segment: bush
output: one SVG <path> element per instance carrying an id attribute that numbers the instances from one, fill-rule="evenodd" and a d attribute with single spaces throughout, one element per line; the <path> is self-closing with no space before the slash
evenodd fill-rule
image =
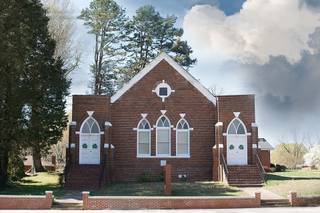
<path id="1" fill-rule="evenodd" d="M 152 174 L 148 171 L 144 171 L 140 176 L 138 179 L 139 182 L 152 182 Z"/>
<path id="2" fill-rule="evenodd" d="M 282 172 L 286 171 L 287 167 L 283 165 L 277 164 L 275 166 L 275 172 Z"/>
<path id="3" fill-rule="evenodd" d="M 16 153 L 17 152 L 13 152 L 9 154 L 8 168 L 8 172 L 9 178 L 11 181 L 17 181 L 21 179 L 25 176 L 24 169 L 23 157 Z"/>

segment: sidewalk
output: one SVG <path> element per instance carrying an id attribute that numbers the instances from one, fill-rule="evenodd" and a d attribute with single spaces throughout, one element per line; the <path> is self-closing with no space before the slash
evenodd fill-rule
<path id="1" fill-rule="evenodd" d="M 241 187 L 240 189 L 247 193 L 248 194 L 254 196 L 255 191 L 256 192 L 260 192 L 261 194 L 261 199 L 266 200 L 279 199 L 283 199 L 285 198 L 268 190 L 264 188 L 260 187 Z"/>

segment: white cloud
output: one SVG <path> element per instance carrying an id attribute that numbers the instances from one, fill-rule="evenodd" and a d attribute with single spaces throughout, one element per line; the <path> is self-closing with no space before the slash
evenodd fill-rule
<path id="1" fill-rule="evenodd" d="M 185 37 L 189 42 L 197 54 L 211 58 L 236 59 L 242 62 L 252 62 L 262 64 L 268 62 L 270 56 L 284 55 L 291 63 L 299 61 L 301 57 L 301 51 L 306 50 L 313 51 L 308 45 L 309 34 L 313 33 L 316 27 L 320 25 L 320 13 L 310 10 L 305 5 L 301 5 L 299 0 L 247 0 L 244 4 L 240 12 L 230 16 L 225 16 L 223 12 L 214 6 L 208 5 L 198 5 L 191 8 L 185 16 L 183 26 L 185 33 Z"/>

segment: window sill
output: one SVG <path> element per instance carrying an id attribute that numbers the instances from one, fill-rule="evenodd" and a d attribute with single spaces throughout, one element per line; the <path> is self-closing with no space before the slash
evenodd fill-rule
<path id="1" fill-rule="evenodd" d="M 160 155 L 156 156 L 143 156 L 139 155 L 135 157 L 140 158 L 157 158 L 161 159 L 170 158 L 190 158 L 190 156 L 188 155 L 172 156 L 158 156 Z"/>

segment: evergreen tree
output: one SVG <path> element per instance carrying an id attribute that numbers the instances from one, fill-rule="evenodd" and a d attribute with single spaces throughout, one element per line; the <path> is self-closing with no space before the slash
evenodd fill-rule
<path id="1" fill-rule="evenodd" d="M 31 48 L 33 29 L 31 28 L 29 18 L 36 6 L 36 3 L 25 0 L 13 0 L 9 1 L 0 1 L 0 84 L 0 188 L 6 184 L 8 177 L 8 165 L 9 153 L 13 150 L 19 150 L 21 146 L 26 145 L 23 143 L 24 129 L 24 122 L 23 108 L 25 100 L 26 92 L 22 87 L 22 81 L 25 77 L 26 62 L 31 54 Z"/>
<path id="2" fill-rule="evenodd" d="M 32 28 L 34 29 L 33 36 L 32 53 L 26 63 L 27 64 L 25 72 L 26 76 L 23 81 L 24 90 L 28 92 L 27 99 L 25 105 L 27 109 L 27 141 L 32 150 L 33 164 L 36 172 L 45 170 L 44 169 L 41 163 L 41 155 L 46 154 L 50 148 L 50 146 L 57 143 L 62 136 L 63 130 L 66 126 L 67 118 L 65 111 L 65 99 L 68 94 L 68 90 L 70 83 L 66 76 L 68 70 L 63 68 L 63 62 L 59 57 L 55 57 L 55 42 L 50 36 L 48 29 L 48 22 L 49 20 L 45 11 L 40 3 L 37 10 L 35 10 L 29 20 L 32 24 Z"/>
<path id="3" fill-rule="evenodd" d="M 91 72 L 93 76 L 92 87 L 94 94 L 99 95 L 104 94 L 113 95 L 115 87 L 114 82 L 116 79 L 116 69 L 122 62 L 123 54 L 120 47 L 120 42 L 123 37 L 123 29 L 126 18 L 124 10 L 113 0 L 93 0 L 90 4 L 89 8 L 87 8 L 81 11 L 80 19 L 84 20 L 84 24 L 90 28 L 89 33 L 95 35 L 94 63 L 91 67 Z"/>
<path id="4" fill-rule="evenodd" d="M 69 86 L 69 82 L 66 78 L 65 71 L 62 67 L 63 63 L 60 59 L 54 59 L 54 53 L 55 43 L 51 38 L 48 32 L 48 19 L 42 5 L 39 0 L 12 0 L 0 2 L 0 84 L 0 182 L 0 187 L 5 185 L 8 178 L 8 165 L 9 153 L 18 155 L 17 151 L 22 147 L 40 147 L 39 153 L 45 152 L 48 145 L 61 136 L 62 130 L 65 125 L 64 100 Z"/>
<path id="5" fill-rule="evenodd" d="M 126 57 L 126 65 L 122 70 L 122 77 L 124 82 L 129 80 L 138 72 L 143 68 L 162 51 L 166 52 L 170 55 L 182 66 L 187 69 L 196 63 L 196 59 L 191 59 L 192 50 L 186 41 L 182 41 L 181 37 L 183 34 L 183 30 L 174 26 L 177 19 L 175 16 L 162 17 L 159 12 L 156 11 L 153 6 L 146 5 L 139 8 L 136 12 L 135 16 L 130 20 L 126 26 L 126 40 L 123 46 L 123 48 L 127 54 Z"/>

